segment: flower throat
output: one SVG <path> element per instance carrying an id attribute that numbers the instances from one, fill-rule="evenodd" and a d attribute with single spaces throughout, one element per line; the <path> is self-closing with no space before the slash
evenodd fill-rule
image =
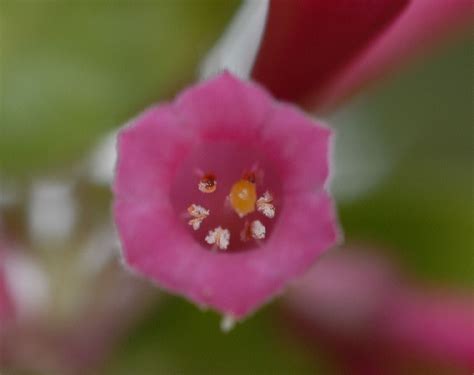
<path id="1" fill-rule="evenodd" d="M 252 148 L 245 145 L 247 150 L 242 150 L 243 145 L 227 144 L 203 145 L 192 152 L 190 156 L 179 169 L 171 193 L 173 203 L 182 221 L 195 238 L 207 248 L 213 251 L 231 252 L 255 248 L 270 236 L 277 214 L 277 204 L 275 200 L 275 193 L 279 193 L 279 182 L 268 161 Z M 209 149 L 215 157 L 209 158 Z"/>

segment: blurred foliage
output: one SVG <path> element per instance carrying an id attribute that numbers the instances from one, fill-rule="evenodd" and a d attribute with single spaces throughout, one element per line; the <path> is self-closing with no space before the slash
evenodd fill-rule
<path id="1" fill-rule="evenodd" d="M 224 334 L 219 327 L 219 318 L 216 313 L 202 312 L 189 306 L 184 300 L 172 297 L 161 300 L 156 307 L 129 337 L 125 339 L 121 348 L 114 356 L 115 361 L 109 364 L 105 374 L 123 375 L 132 373 L 155 374 L 302 374 L 317 373 L 315 363 L 301 345 L 288 339 L 281 330 L 275 328 L 278 323 L 272 313 L 272 306 L 268 306 L 243 323 L 236 326 L 231 332 Z"/>
<path id="2" fill-rule="evenodd" d="M 204 54 L 219 36 L 236 7 L 237 1 L 202 0 L 196 1 L 143 0 L 135 1 L 30 1 L 2 0 L 0 4 L 1 66 L 0 158 L 3 172 L 10 175 L 29 175 L 61 168 L 69 168 L 70 163 L 85 153 L 99 134 L 121 125 L 144 108 L 157 101 L 168 97 L 193 79 L 197 65 Z"/>
<path id="3" fill-rule="evenodd" d="M 383 152 L 393 158 L 395 167 L 379 187 L 361 199 L 341 205 L 341 219 L 348 239 L 383 245 L 415 273 L 429 280 L 467 287 L 474 285 L 472 250 L 474 246 L 474 226 L 472 162 L 473 158 L 472 145 L 473 138 L 472 83 L 469 79 L 472 67 L 472 38 L 467 38 L 447 47 L 428 59 L 420 61 L 363 97 L 357 99 L 346 108 L 350 112 L 351 108 L 363 113 L 364 127 L 377 127 Z"/>

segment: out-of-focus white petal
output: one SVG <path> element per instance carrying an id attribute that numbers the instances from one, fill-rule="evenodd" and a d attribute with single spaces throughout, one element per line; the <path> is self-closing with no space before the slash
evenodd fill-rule
<path id="1" fill-rule="evenodd" d="M 25 255 L 16 252 L 10 253 L 5 258 L 5 262 L 4 269 L 9 290 L 20 318 L 26 318 L 36 316 L 39 314 L 46 312 L 51 295 L 49 280 L 44 270 L 39 263 Z"/>
<path id="2" fill-rule="evenodd" d="M 87 169 L 86 173 L 89 179 L 94 183 L 100 185 L 110 185 L 113 178 L 115 165 L 117 156 L 116 149 L 115 150 L 117 132 L 113 131 L 103 137 L 93 150 L 90 156 L 86 167 Z"/>
<path id="3" fill-rule="evenodd" d="M 230 71 L 237 76 L 244 79 L 248 78 L 252 69 L 261 41 L 266 22 L 269 5 L 269 0 L 246 0 L 237 13 L 224 34 L 207 56 L 201 65 L 199 75 L 201 79 L 206 79 L 226 69 Z"/>
<path id="4" fill-rule="evenodd" d="M 71 234 L 74 228 L 77 218 L 77 203 L 74 197 L 74 188 L 71 183 L 54 180 L 44 180 L 35 181 L 30 192 L 29 217 L 29 226 L 30 234 L 35 242 L 44 243 L 62 241 L 66 240 Z"/>

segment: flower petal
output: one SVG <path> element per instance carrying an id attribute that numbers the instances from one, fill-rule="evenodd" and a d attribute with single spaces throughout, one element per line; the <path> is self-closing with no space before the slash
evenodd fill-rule
<path id="1" fill-rule="evenodd" d="M 263 129 L 260 135 L 263 150 L 279 169 L 278 171 L 282 179 L 283 189 L 287 193 L 298 191 L 311 191 L 322 189 L 329 175 L 329 158 L 330 140 L 332 133 L 330 129 L 320 124 L 317 124 L 297 108 L 287 104 L 280 103 L 275 106 L 271 116 L 267 120 L 267 125 Z"/>
<path id="2" fill-rule="evenodd" d="M 336 227 L 334 210 L 329 196 L 323 193 L 298 195 L 288 201 L 280 215 L 275 234 L 266 245 L 254 250 L 225 254 L 208 251 L 195 242 L 188 232 L 173 219 L 172 213 L 145 203 L 138 205 L 130 202 L 120 201 L 115 203 L 115 217 L 125 252 L 125 260 L 133 269 L 172 292 L 183 295 L 204 307 L 208 306 L 238 318 L 245 316 L 281 291 L 288 281 L 304 272 L 324 250 L 335 244 L 338 236 Z"/>
<path id="3" fill-rule="evenodd" d="M 287 316 L 295 325 L 296 330 L 302 329 L 315 346 L 323 346 L 337 356 L 341 363 L 352 357 L 360 359 L 359 364 L 365 363 L 376 373 L 406 373 L 406 369 L 393 372 L 402 363 L 414 360 L 457 368 L 470 369 L 474 364 L 474 349 L 472 338 L 474 333 L 472 296 L 463 293 L 429 289 L 409 282 L 388 259 L 380 256 L 381 251 L 375 252 L 357 248 L 347 248 L 329 254 L 292 286 L 285 297 Z M 346 364 L 353 372 L 355 363 L 350 361 Z"/>
<path id="4" fill-rule="evenodd" d="M 346 66 L 383 31 L 399 14 L 408 1 L 404 0 L 355 1 L 339 0 L 301 0 L 297 1 L 271 0 L 266 30 L 253 72 L 253 77 L 269 89 L 276 97 L 287 100 L 303 102 L 310 97 L 323 94 L 323 90 L 338 74 Z"/>
<path id="5" fill-rule="evenodd" d="M 393 348 L 404 353 L 415 354 L 429 359 L 433 361 L 440 360 L 469 369 L 474 368 L 474 305 L 472 295 L 464 295 L 458 292 L 453 293 L 445 291 L 429 291 L 407 290 L 394 300 L 387 312 L 386 319 L 391 324 L 384 324 L 386 337 Z"/>
<path id="6" fill-rule="evenodd" d="M 182 122 L 196 129 L 203 139 L 209 139 L 216 140 L 224 138 L 230 140 L 237 138 L 241 140 L 252 140 L 262 125 L 271 108 L 271 100 L 268 94 L 255 84 L 238 80 L 229 73 L 225 72 L 216 78 L 210 80 L 186 90 L 176 99 L 176 108 Z"/>
<path id="7" fill-rule="evenodd" d="M 468 0 L 413 0 L 396 21 L 374 42 L 370 48 L 345 69 L 335 81 L 325 89 L 324 95 L 320 95 L 320 106 L 329 108 L 365 84 L 386 74 L 404 62 L 410 57 L 421 54 L 435 43 L 447 39 L 451 35 L 471 24 L 473 20 L 472 1 Z"/>
<path id="8" fill-rule="evenodd" d="M 160 190 L 169 188 L 167 181 L 172 177 L 174 168 L 186 155 L 193 142 L 193 133 L 191 128 L 187 128 L 181 123 L 170 105 L 150 108 L 133 121 L 133 126 L 126 127 L 118 135 L 118 158 L 114 188 L 114 192 L 117 198 L 124 199 L 139 197 L 149 198 L 160 194 Z"/>

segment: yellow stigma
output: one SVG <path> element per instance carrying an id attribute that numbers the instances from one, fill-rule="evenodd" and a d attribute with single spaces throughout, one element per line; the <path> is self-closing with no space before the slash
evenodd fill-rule
<path id="1" fill-rule="evenodd" d="M 255 211 L 255 204 L 257 199 L 256 188 L 255 184 L 245 179 L 241 179 L 234 184 L 231 189 L 229 197 L 231 206 L 240 217 L 244 217 L 246 215 Z"/>

